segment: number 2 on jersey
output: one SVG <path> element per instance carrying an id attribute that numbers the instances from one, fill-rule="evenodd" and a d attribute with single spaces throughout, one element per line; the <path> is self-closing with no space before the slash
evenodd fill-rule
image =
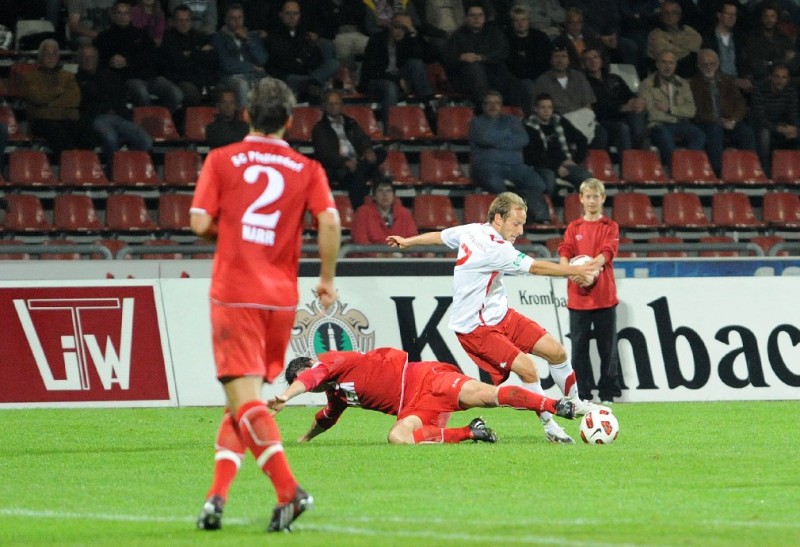
<path id="1" fill-rule="evenodd" d="M 464 251 L 464 255 L 456 261 L 456 266 L 459 266 L 465 263 L 470 257 L 472 253 L 471 249 L 467 245 L 463 243 L 459 247 Z"/>
<path id="2" fill-rule="evenodd" d="M 280 198 L 285 188 L 285 181 L 283 176 L 279 171 L 272 167 L 260 165 L 252 165 L 245 170 L 243 176 L 245 183 L 254 184 L 262 174 L 267 176 L 267 183 L 263 191 L 247 208 L 241 219 L 243 224 L 254 226 L 274 231 L 281 215 L 280 210 L 267 214 L 254 212 L 271 204 Z"/>

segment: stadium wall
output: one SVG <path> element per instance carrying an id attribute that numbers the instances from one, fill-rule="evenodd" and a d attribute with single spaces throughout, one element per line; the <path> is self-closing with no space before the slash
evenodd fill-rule
<path id="1" fill-rule="evenodd" d="M 0 338 L 4 352 L 0 364 L 0 407 L 63 406 L 199 406 L 223 404 L 221 391 L 214 377 L 207 299 L 209 263 L 202 261 L 131 261 L 115 273 L 107 271 L 110 264 L 82 262 L 85 268 L 70 272 L 50 265 L 28 265 L 27 274 L 38 276 L 29 280 L 0 281 Z M 794 275 L 745 277 L 619 278 L 618 331 L 624 390 L 621 402 L 800 399 L 800 277 Z M 413 360 L 440 360 L 458 363 L 467 375 L 481 375 L 447 327 L 451 297 L 451 264 L 444 260 L 431 268 L 414 268 L 398 273 L 399 262 L 392 263 L 393 275 L 374 265 L 355 262 L 338 278 L 339 302 L 327 315 L 321 314 L 312 294 L 316 279 L 306 266 L 302 272 L 297 320 L 287 357 L 319 354 L 332 347 L 365 351 L 382 346 L 402 347 Z M 510 305 L 539 322 L 569 347 L 569 326 L 565 280 L 529 276 L 506 278 Z M 539 363 L 544 385 L 552 396 L 558 396 L 544 365 Z M 297 404 L 322 403 L 322 396 L 309 394 L 297 399 Z M 265 388 L 266 397 L 284 388 L 281 382 Z M 2 278 L 14 275 L 3 264 Z"/>

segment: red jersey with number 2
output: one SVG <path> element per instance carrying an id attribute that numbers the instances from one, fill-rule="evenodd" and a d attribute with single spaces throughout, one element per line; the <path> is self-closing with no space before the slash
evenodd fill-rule
<path id="1" fill-rule="evenodd" d="M 193 213 L 204 213 L 218 219 L 217 249 L 214 257 L 210 298 L 217 303 L 281 309 L 294 309 L 298 300 L 297 277 L 304 213 L 308 209 L 314 217 L 325 210 L 336 211 L 326 174 L 319 163 L 291 149 L 284 140 L 250 135 L 242 141 L 211 151 L 205 161 L 198 180 L 191 209 Z"/>

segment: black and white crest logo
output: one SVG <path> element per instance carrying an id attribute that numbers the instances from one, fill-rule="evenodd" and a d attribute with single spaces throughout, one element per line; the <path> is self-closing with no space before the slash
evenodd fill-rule
<path id="1" fill-rule="evenodd" d="M 297 312 L 294 326 L 292 331 L 291 346 L 296 355 L 309 357 L 314 359 L 328 351 L 358 351 L 364 353 L 370 351 L 374 348 L 375 332 L 368 333 L 369 328 L 369 322 L 367 318 L 361 311 L 354 309 L 348 309 L 347 304 L 337 300 L 326 313 L 316 299 Z"/>

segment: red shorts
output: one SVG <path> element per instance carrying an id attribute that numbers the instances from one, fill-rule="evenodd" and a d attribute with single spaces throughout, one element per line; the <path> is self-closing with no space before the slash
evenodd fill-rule
<path id="1" fill-rule="evenodd" d="M 258 309 L 258 308 L 224 306 L 212 303 L 211 310 L 212 340 L 218 378 L 233 378 L 252 375 L 261 376 L 270 383 L 283 371 L 285 355 L 295 317 L 295 311 Z"/>
<path id="2" fill-rule="evenodd" d="M 417 363 L 409 363 L 409 368 L 406 373 L 405 390 L 405 402 L 398 416 L 398 420 L 413 414 L 422 420 L 424 426 L 445 427 L 452 412 L 461 410 L 459 403 L 459 395 L 464 383 L 474 380 L 465 375 L 454 365 L 436 362 L 421 362 Z"/>
<path id="3" fill-rule="evenodd" d="M 530 353 L 537 341 L 548 333 L 538 323 L 510 308 L 506 315 L 496 326 L 480 326 L 468 334 L 456 333 L 459 341 L 465 351 L 477 366 L 489 374 L 494 385 L 499 385 L 509 377 L 512 364 L 519 353 Z"/>

